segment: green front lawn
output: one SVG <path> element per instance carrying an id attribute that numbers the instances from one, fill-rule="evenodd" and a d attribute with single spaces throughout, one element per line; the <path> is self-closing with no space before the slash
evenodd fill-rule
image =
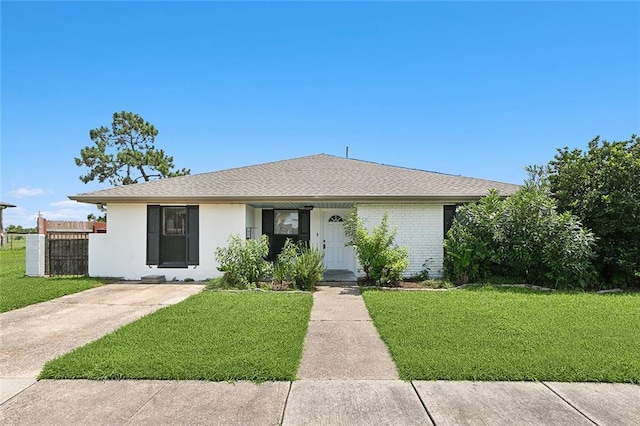
<path id="1" fill-rule="evenodd" d="M 102 285 L 106 280 L 83 277 L 61 278 L 37 277 L 25 277 L 25 261 L 26 249 L 12 250 L 2 249 L 0 253 L 0 312 L 4 312 L 74 293 Z"/>
<path id="2" fill-rule="evenodd" d="M 249 292 L 233 293 L 208 291 L 193 296 L 183 302 L 160 310 L 121 328 L 98 340 L 47 363 L 40 375 L 41 379 L 85 378 L 90 379 L 185 379 L 223 381 L 238 380 L 266 381 L 271 380 L 294 380 L 300 361 L 312 304 L 312 296 L 308 294 L 296 294 Z"/>
<path id="3" fill-rule="evenodd" d="M 630 294 L 547 293 L 523 289 L 507 289 L 486 286 L 443 292 L 364 291 L 363 296 L 376 327 L 389 348 L 403 380 L 522 380 L 620 382 L 640 383 L 640 293 Z"/>

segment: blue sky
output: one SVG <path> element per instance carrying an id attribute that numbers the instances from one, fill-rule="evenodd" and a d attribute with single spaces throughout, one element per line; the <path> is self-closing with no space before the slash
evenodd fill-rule
<path id="1" fill-rule="evenodd" d="M 525 165 L 547 163 L 561 146 L 584 148 L 596 134 L 608 140 L 623 140 L 640 130 L 640 2 L 585 2 L 262 2 L 240 3 L 206 2 L 1 2 L 2 107 L 1 200 L 20 206 L 5 210 L 5 224 L 34 225 L 38 210 L 49 219 L 83 220 L 93 207 L 70 202 L 66 196 L 107 187 L 106 183 L 83 184 L 77 177 L 86 172 L 73 163 L 81 148 L 90 144 L 88 130 L 111 123 L 112 112 L 124 110 L 138 113 L 160 130 L 155 143 L 174 157 L 177 168 L 188 167 L 196 173 L 320 153 L 343 156 L 347 145 L 352 158 L 521 184 Z"/>

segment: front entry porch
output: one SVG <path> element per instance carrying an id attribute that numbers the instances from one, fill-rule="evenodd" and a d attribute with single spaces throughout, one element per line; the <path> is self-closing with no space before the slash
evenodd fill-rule
<path id="1" fill-rule="evenodd" d="M 356 263 L 354 249 L 346 244 L 347 240 L 344 231 L 344 223 L 353 207 L 353 203 L 309 203 L 258 203 L 247 205 L 247 238 L 256 238 L 260 235 L 267 235 L 270 241 L 269 260 L 275 260 L 282 249 L 287 239 L 297 242 L 302 241 L 319 250 L 324 254 L 324 265 L 328 272 L 324 280 L 326 282 L 356 282 Z"/>

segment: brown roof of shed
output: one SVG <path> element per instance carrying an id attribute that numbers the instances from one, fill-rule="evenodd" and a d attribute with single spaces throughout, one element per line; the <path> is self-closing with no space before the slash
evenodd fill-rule
<path id="1" fill-rule="evenodd" d="M 296 200 L 311 199 L 334 200 L 350 200 L 455 199 L 463 200 L 476 199 L 487 194 L 489 189 L 496 188 L 501 195 L 510 195 L 518 189 L 519 185 L 413 169 L 333 156 L 325 154 L 309 156 L 194 175 L 176 177 L 79 194 L 68 198 L 80 201 L 97 203 L 143 201 L 174 201 L 247 202 L 261 200 Z"/>

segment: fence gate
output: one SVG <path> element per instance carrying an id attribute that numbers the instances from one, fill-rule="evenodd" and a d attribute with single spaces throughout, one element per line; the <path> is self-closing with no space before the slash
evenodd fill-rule
<path id="1" fill-rule="evenodd" d="M 45 247 L 46 251 L 45 256 L 45 274 L 50 275 L 88 275 L 88 233 L 47 233 Z"/>

